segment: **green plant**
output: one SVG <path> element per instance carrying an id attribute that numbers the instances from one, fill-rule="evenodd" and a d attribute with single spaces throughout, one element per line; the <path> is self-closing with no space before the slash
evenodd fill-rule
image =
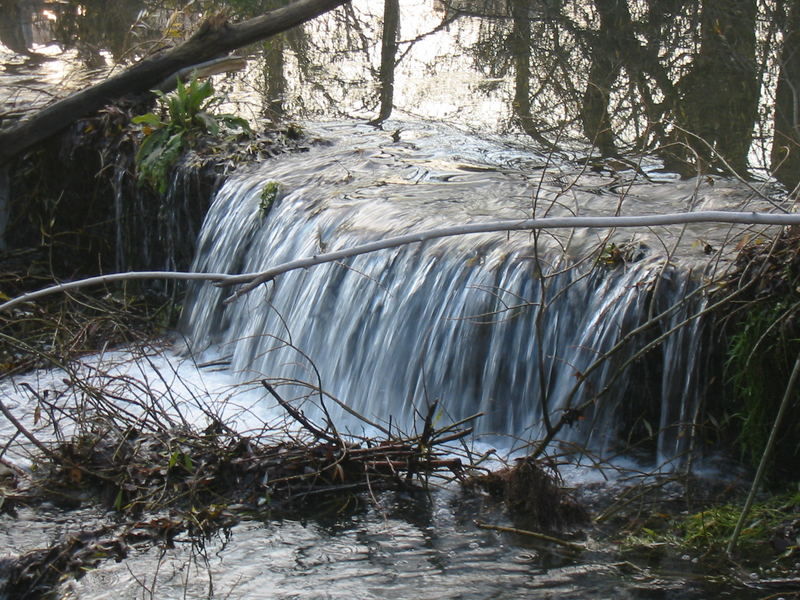
<path id="1" fill-rule="evenodd" d="M 611 269 L 641 260 L 646 254 L 647 248 L 644 244 L 632 242 L 622 242 L 618 244 L 610 241 L 603 246 L 598 257 L 598 264 L 607 268 Z"/>
<path id="2" fill-rule="evenodd" d="M 739 549 L 743 556 L 757 558 L 766 553 L 769 558 L 777 555 L 769 545 L 783 525 L 792 523 L 796 520 L 800 496 L 797 492 L 771 496 L 753 505 L 748 519 L 740 537 Z M 700 512 L 676 518 L 674 524 L 679 531 L 678 539 L 681 546 L 686 550 L 704 553 L 714 552 L 721 553 L 733 532 L 742 509 L 740 504 L 714 505 Z"/>
<path id="3" fill-rule="evenodd" d="M 268 181 L 264 186 L 260 194 L 259 209 L 259 213 L 263 218 L 269 211 L 277 198 L 280 188 L 280 184 L 275 181 Z"/>
<path id="4" fill-rule="evenodd" d="M 751 573 L 750 577 L 763 577 L 773 579 L 792 576 L 796 570 L 795 566 L 800 548 L 798 544 L 798 517 L 800 509 L 800 494 L 797 489 L 763 497 L 752 505 L 739 537 L 734 561 L 726 550 L 742 511 L 742 505 L 738 503 L 714 503 L 702 511 L 689 514 L 660 515 L 658 521 L 648 520 L 653 527 L 635 527 L 632 532 L 620 540 L 620 550 L 635 563 L 642 560 L 660 562 L 669 556 L 690 560 L 700 572 L 712 573 L 717 577 L 738 579 L 744 567 Z"/>
<path id="5" fill-rule="evenodd" d="M 796 306 L 789 304 L 790 299 L 755 304 L 747 311 L 730 340 L 725 368 L 735 396 L 735 416 L 739 422 L 739 443 L 743 456 L 753 465 L 758 464 L 766 443 L 798 350 L 798 343 L 791 333 L 793 323 L 796 319 Z M 777 461 L 787 467 L 797 460 L 798 448 L 797 438 L 800 428 L 795 424 L 783 428 Z"/>
<path id="6" fill-rule="evenodd" d="M 625 247 L 619 246 L 612 242 L 604 245 L 601 251 L 598 259 L 600 264 L 609 268 L 613 268 L 625 263 Z"/>
<path id="7" fill-rule="evenodd" d="M 144 136 L 135 157 L 139 182 L 146 182 L 163 195 L 168 186 L 168 174 L 183 152 L 206 136 L 218 137 L 226 129 L 238 129 L 250 133 L 250 126 L 246 120 L 231 114 L 215 114 L 215 110 L 224 101 L 215 94 L 212 83 L 208 80 L 201 82 L 193 78 L 186 84 L 179 80 L 175 92 L 167 94 L 155 90 L 161 109 L 161 116 L 152 112 L 133 118 L 133 123 L 141 125 Z"/>

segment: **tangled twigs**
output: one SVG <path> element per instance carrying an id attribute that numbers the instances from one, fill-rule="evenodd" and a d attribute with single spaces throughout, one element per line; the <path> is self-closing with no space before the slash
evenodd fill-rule
<path id="1" fill-rule="evenodd" d="M 41 598 L 66 575 L 78 577 L 104 559 L 124 560 L 128 543 L 145 541 L 170 546 L 175 535 L 185 532 L 200 540 L 246 516 L 271 516 L 289 514 L 318 515 L 327 505 L 337 511 L 359 499 L 355 494 L 383 489 L 400 489 L 427 484 L 429 476 L 461 477 L 464 469 L 461 459 L 434 449 L 469 432 L 449 427 L 436 432 L 430 412 L 422 436 L 394 437 L 383 440 L 353 438 L 327 433 L 281 397 L 267 381 L 264 386 L 301 428 L 315 436 L 313 442 L 301 441 L 286 430 L 264 430 L 252 437 L 241 434 L 212 418 L 209 426 L 200 432 L 184 426 L 167 429 L 154 425 L 152 420 L 141 420 L 136 428 L 128 416 L 115 412 L 111 403 L 90 416 L 76 435 L 62 443 L 42 442 L 0 402 L 0 411 L 41 454 L 25 490 L 12 498 L 14 504 L 31 504 L 47 499 L 71 506 L 94 501 L 116 510 L 122 516 L 118 525 L 72 535 L 46 549 L 33 551 L 0 564 L 5 583 L 0 593 L 16 598 Z M 170 517 L 142 521 L 139 514 L 170 510 Z"/>
<path id="2" fill-rule="evenodd" d="M 12 423 L 19 433 L 23 435 L 41 451 L 47 456 L 52 459 L 56 458 L 52 452 L 34 436 L 27 429 L 8 409 L 0 399 L 0 412 Z"/>
<path id="3" fill-rule="evenodd" d="M 273 387 L 265 379 L 260 382 L 267 390 L 290 415 L 318 439 L 322 439 L 334 444 L 341 444 L 341 440 L 338 436 L 334 436 L 322 431 L 305 418 L 302 412 L 295 409 L 287 402 L 281 398 Z"/>
<path id="4" fill-rule="evenodd" d="M 278 395 L 274 388 L 266 380 L 261 383 L 291 416 L 316 438 L 328 442 L 327 455 L 331 463 L 320 467 L 318 473 L 324 481 L 332 473 L 334 483 L 346 484 L 349 490 L 354 482 L 359 486 L 370 486 L 371 476 L 391 477 L 395 484 L 407 484 L 417 475 L 428 475 L 444 470 L 450 471 L 455 477 L 462 478 L 463 464 L 459 458 L 445 458 L 441 453 L 432 451 L 433 446 L 456 440 L 470 434 L 472 429 L 461 430 L 434 441 L 434 437 L 453 428 L 449 427 L 438 433 L 432 425 L 436 402 L 429 408 L 422 435 L 417 438 L 399 439 L 390 438 L 382 442 L 374 440 L 361 440 L 366 446 L 345 440 L 337 433 L 331 434 L 322 430 Z"/>
<path id="5" fill-rule="evenodd" d="M 516 459 L 516 465 L 468 479 L 467 483 L 485 490 L 492 495 L 503 499 L 513 520 L 524 529 L 532 528 L 550 530 L 573 524 L 585 522 L 588 516 L 584 508 L 580 505 L 563 489 L 558 473 L 554 467 L 531 457 Z"/>
<path id="6" fill-rule="evenodd" d="M 266 380 L 262 386 L 286 413 L 243 433 L 232 422 L 248 410 L 232 408 L 229 395 L 219 413 L 210 397 L 192 395 L 191 410 L 147 378 L 138 380 L 115 364 L 71 366 L 43 394 L 28 390 L 44 408 L 33 424 L 13 414 L 14 409 L 0 403 L 0 412 L 16 429 L 14 437 L 25 443 L 20 447 L 37 466 L 35 471 L 19 477 L 11 493 L 3 493 L 8 510 L 48 500 L 64 508 L 99 505 L 116 511 L 115 525 L 66 537 L 49 547 L 0 562 L 0 576 L 7 581 L 0 593 L 16 598 L 41 598 L 66 577 L 78 577 L 104 559 L 125 559 L 127 544 L 171 546 L 175 538 L 199 544 L 216 532 L 224 531 L 242 518 L 322 517 L 374 501 L 381 490 L 423 490 L 435 483 L 466 479 L 475 469 L 472 454 L 451 444 L 470 434 L 476 415 L 444 425 L 437 425 L 441 412 L 435 402 L 419 413 L 419 427 L 413 434 L 403 434 L 392 428 L 381 430 L 373 437 L 348 435 L 303 413 Z M 540 497 L 555 480 L 530 476 L 525 483 L 544 483 L 541 490 L 526 489 Z M 54 440 L 46 433 L 57 424 L 58 434 Z M 519 491 L 522 487 L 514 483 L 508 490 Z M 156 379 L 170 389 L 163 376 Z M 174 418 L 179 409 L 185 417 Z"/>
<path id="7" fill-rule="evenodd" d="M 186 425 L 163 426 L 165 419 L 137 418 L 114 403 L 97 398 L 91 414 L 74 415 L 73 419 L 84 419 L 73 438 L 59 444 L 43 443 L 1 403 L 0 411 L 43 456 L 32 485 L 44 497 L 72 505 L 96 498 L 105 505 L 127 515 L 168 508 L 179 511 L 200 506 L 237 506 L 248 512 L 292 511 L 305 509 L 305 498 L 318 494 L 351 496 L 354 492 L 377 488 L 406 487 L 419 477 L 424 485 L 432 474 L 446 479 L 461 478 L 464 469 L 461 459 L 434 449 L 468 434 L 470 429 L 455 429 L 451 426 L 436 432 L 430 413 L 421 437 L 393 437 L 382 440 L 363 438 L 346 438 L 337 433 L 327 433 L 281 397 L 267 381 L 262 383 L 296 423 L 315 437 L 310 443 L 288 434 L 288 429 L 265 428 L 253 438 L 233 431 L 209 413 L 211 425 L 201 432 Z"/>

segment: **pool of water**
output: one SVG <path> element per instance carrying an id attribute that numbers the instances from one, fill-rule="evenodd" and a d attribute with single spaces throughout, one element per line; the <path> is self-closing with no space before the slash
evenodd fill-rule
<path id="1" fill-rule="evenodd" d="M 141 598 L 342 599 L 427 599 L 608 598 L 637 599 L 660 598 L 759 597 L 755 593 L 710 587 L 692 568 L 691 558 L 666 560 L 660 567 L 637 565 L 621 557 L 611 542 L 590 537 L 581 540 L 588 549 L 577 554 L 511 534 L 479 529 L 473 519 L 501 519 L 496 506 L 487 505 L 479 498 L 464 499 L 457 490 L 443 490 L 421 499 L 386 494 L 357 514 L 345 514 L 322 521 L 245 521 L 205 542 L 203 546 L 180 540 L 171 551 L 131 549 L 130 557 L 122 563 L 106 562 L 79 580 L 62 586 L 62 597 L 98 600 L 111 597 L 132 600 Z"/>

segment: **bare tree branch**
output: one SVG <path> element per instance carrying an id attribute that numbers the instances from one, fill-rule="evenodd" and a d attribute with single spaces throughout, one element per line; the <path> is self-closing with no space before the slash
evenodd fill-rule
<path id="1" fill-rule="evenodd" d="M 601 217 L 556 217 L 467 224 L 409 234 L 376 241 L 337 251 L 294 260 L 258 273 L 231 276 L 219 282 L 219 286 L 246 284 L 225 301 L 228 303 L 245 294 L 262 283 L 266 282 L 285 272 L 343 259 L 380 250 L 447 237 L 480 233 L 571 228 L 583 227 L 592 228 L 633 228 L 695 223 L 725 223 L 779 225 L 800 225 L 800 214 L 778 214 L 750 212 L 700 211 L 691 213 L 678 213 L 657 215 Z"/>
<path id="2" fill-rule="evenodd" d="M 467 224 L 425 231 L 383 239 L 336 251 L 290 261 L 260 272 L 239 274 L 158 271 L 132 272 L 104 275 L 55 285 L 17 297 L 0 305 L 0 312 L 6 311 L 22 303 L 52 294 L 89 286 L 127 280 L 155 279 L 174 280 L 204 280 L 214 282 L 220 286 L 245 284 L 224 302 L 229 303 L 247 293 L 259 285 L 273 279 L 280 274 L 382 250 L 447 237 L 483 233 L 534 230 L 579 228 L 634 228 L 699 223 L 720 223 L 787 226 L 800 225 L 800 214 L 777 214 L 753 212 L 713 211 L 654 215 L 603 217 L 556 217 L 520 220 L 509 220 Z"/>

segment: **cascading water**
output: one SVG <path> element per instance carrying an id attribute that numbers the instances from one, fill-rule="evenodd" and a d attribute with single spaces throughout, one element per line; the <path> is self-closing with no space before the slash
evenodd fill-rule
<path id="1" fill-rule="evenodd" d="M 115 270 L 119 272 L 130 270 L 183 270 L 191 263 L 193 249 L 208 202 L 217 181 L 217 176 L 213 170 L 196 161 L 188 161 L 173 170 L 165 195 L 155 194 L 130 175 L 136 171 L 130 153 L 121 152 L 116 155 L 111 183 L 113 195 L 113 212 L 115 260 Z"/>
<path id="2" fill-rule="evenodd" d="M 448 419 L 459 419 L 481 411 L 480 431 L 537 440 L 544 434 L 543 409 L 554 423 L 570 408 L 577 421 L 558 436 L 599 451 L 616 448 L 622 432 L 636 427 L 659 430 L 658 452 L 666 457 L 683 451 L 689 442 L 688 429 L 700 400 L 698 367 L 704 329 L 702 320 L 685 321 L 703 309 L 704 298 L 689 270 L 674 267 L 646 248 L 656 242 L 642 238 L 622 250 L 598 233 L 545 233 L 467 235 L 373 253 L 346 261 L 287 273 L 226 306 L 221 301 L 231 292 L 206 284 L 190 290 L 182 326 L 193 349 L 214 343 L 243 380 L 275 379 L 287 397 L 313 396 L 318 387 L 370 419 L 409 428 L 431 400 L 438 399 Z M 282 157 L 231 179 L 218 194 L 201 231 L 194 271 L 254 272 L 297 258 L 348 247 L 371 240 L 461 222 L 546 214 L 610 214 L 621 206 L 616 195 L 594 189 L 578 198 L 579 208 L 564 208 L 564 191 L 544 169 L 547 160 L 527 150 L 513 150 L 459 134 L 425 130 L 403 131 L 403 142 L 394 142 L 380 131 L 329 128 L 326 135 L 341 138 L 301 156 Z M 278 182 L 281 194 L 265 217 L 261 194 L 267 182 Z M 680 239 L 691 247 L 694 236 L 685 228 L 677 233 L 665 231 L 660 242 Z M 673 330 L 652 352 L 636 354 L 648 343 Z M 625 207 L 645 213 L 632 193 Z M 335 419 L 344 418 L 333 402 L 326 402 Z M 634 331 L 653 318 L 653 326 Z M 614 260 L 626 251 L 628 260 Z"/>

